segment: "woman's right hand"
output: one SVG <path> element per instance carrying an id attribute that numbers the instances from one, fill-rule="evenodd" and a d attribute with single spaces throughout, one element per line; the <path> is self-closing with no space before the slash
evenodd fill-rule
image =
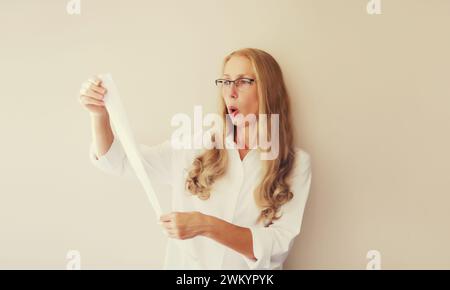
<path id="1" fill-rule="evenodd" d="M 100 78 L 96 77 L 92 77 L 87 81 L 83 83 L 81 88 L 79 97 L 79 101 L 84 108 L 93 116 L 107 116 L 108 114 L 103 99 L 106 92 L 106 88 L 102 87 L 102 82 Z"/>

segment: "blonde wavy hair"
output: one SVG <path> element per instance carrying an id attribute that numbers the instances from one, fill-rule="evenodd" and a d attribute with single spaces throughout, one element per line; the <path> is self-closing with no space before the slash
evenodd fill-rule
<path id="1" fill-rule="evenodd" d="M 295 153 L 290 105 L 287 91 L 280 66 L 271 55 L 261 50 L 252 48 L 245 48 L 233 52 L 224 58 L 222 72 L 230 59 L 234 56 L 243 56 L 250 60 L 255 73 L 259 104 L 259 114 L 267 114 L 270 119 L 270 114 L 279 114 L 279 156 L 273 160 L 262 160 L 265 172 L 260 183 L 255 189 L 253 193 L 256 205 L 262 210 L 256 222 L 263 222 L 266 227 L 281 217 L 279 213 L 281 206 L 293 199 L 293 194 L 290 190 L 290 177 L 295 161 Z M 188 172 L 185 184 L 186 190 L 200 199 L 204 200 L 209 199 L 214 182 L 226 173 L 228 161 L 227 149 L 212 148 L 197 156 Z M 226 121 L 227 110 L 224 100 L 221 95 L 220 111 L 224 125 Z M 266 134 L 271 139 L 270 128 Z M 226 130 L 223 131 L 225 138 Z"/>

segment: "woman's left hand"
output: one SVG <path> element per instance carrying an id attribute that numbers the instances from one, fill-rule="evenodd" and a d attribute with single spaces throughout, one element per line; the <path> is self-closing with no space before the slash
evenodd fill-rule
<path id="1" fill-rule="evenodd" d="M 250 229 L 232 224 L 226 221 L 213 216 L 207 215 L 197 211 L 192 212 L 174 212 L 160 216 L 160 222 L 167 232 L 169 237 L 182 240 L 192 238 L 198 235 L 201 235 L 214 240 L 244 255 L 250 259 L 257 259 L 254 255 L 253 246 L 252 234 Z"/>
<path id="2" fill-rule="evenodd" d="M 192 238 L 198 235 L 205 235 L 210 227 L 209 222 L 208 216 L 196 211 L 192 212 L 173 212 L 165 214 L 160 217 L 160 222 L 167 232 L 169 237 L 183 240 Z"/>

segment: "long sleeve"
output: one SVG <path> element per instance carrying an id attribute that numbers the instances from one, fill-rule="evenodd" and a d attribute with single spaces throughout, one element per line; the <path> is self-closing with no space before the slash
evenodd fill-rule
<path id="1" fill-rule="evenodd" d="M 149 146 L 141 144 L 138 145 L 143 159 L 143 164 L 146 171 L 152 181 L 171 185 L 172 181 L 172 174 L 173 150 L 169 140 L 154 146 Z M 107 153 L 99 157 L 96 156 L 94 144 L 93 141 L 90 146 L 89 155 L 91 161 L 93 165 L 105 173 L 118 176 L 123 176 L 131 178 L 136 177 L 130 164 L 120 141 L 118 138 L 114 137 L 113 142 Z"/>
<path id="2" fill-rule="evenodd" d="M 250 227 L 252 234 L 253 246 L 254 254 L 257 259 L 256 261 L 244 257 L 250 269 L 280 269 L 286 258 L 293 244 L 295 238 L 300 232 L 303 215 L 310 189 L 312 175 L 311 170 L 311 164 L 309 154 L 301 150 L 301 154 L 297 154 L 300 158 L 300 165 L 293 168 L 294 169 L 291 187 L 294 196 L 293 199 L 281 207 L 282 217 L 274 222 L 268 227 L 264 227 L 259 225 Z"/>

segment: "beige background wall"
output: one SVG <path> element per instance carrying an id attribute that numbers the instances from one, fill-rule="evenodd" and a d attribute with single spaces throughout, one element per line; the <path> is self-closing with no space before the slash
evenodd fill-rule
<path id="1" fill-rule="evenodd" d="M 271 1 L 266 0 L 226 1 L 203 0 L 185 1 L 133 1 L 81 0 L 81 15 L 68 15 L 64 0 L 33 1 L 9 0 L 0 3 L 0 133 L 0 268 L 66 268 L 68 250 L 79 250 L 83 268 L 160 268 L 163 262 L 166 237 L 162 234 L 139 183 L 109 176 L 95 169 L 88 161 L 88 147 L 91 139 L 88 115 L 77 102 L 77 94 L 81 83 L 93 74 L 111 71 L 118 85 L 138 141 L 152 145 L 171 136 L 170 118 L 177 112 L 193 113 L 193 105 L 202 104 L 206 110 L 215 110 L 216 92 L 213 81 L 217 76 L 223 56 L 235 49 L 247 46 L 261 48 L 273 54 L 282 66 L 293 101 L 298 144 L 311 154 L 313 163 L 313 183 L 301 233 L 286 264 L 288 269 L 309 268 L 366 268 L 368 251 L 374 249 L 381 253 L 382 268 L 450 268 L 450 195 L 450 81 L 450 0 L 382 0 L 382 15 L 367 15 L 365 0 L 293 0 Z"/>

